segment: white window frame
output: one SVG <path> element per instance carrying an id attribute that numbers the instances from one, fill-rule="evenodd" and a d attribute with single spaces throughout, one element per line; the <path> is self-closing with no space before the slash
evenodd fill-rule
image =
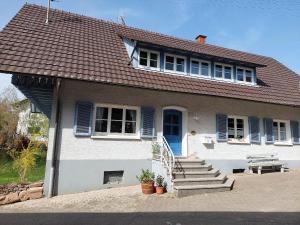
<path id="1" fill-rule="evenodd" d="M 190 75 L 193 76 L 198 77 L 200 76 L 206 78 L 211 78 L 211 62 L 209 61 L 202 60 L 194 58 L 190 58 Z M 192 61 L 197 61 L 199 64 L 199 69 L 198 74 L 196 74 L 192 73 Z M 208 63 L 208 75 L 205 75 L 201 74 L 202 70 L 202 64 L 200 63 Z"/>
<path id="2" fill-rule="evenodd" d="M 154 70 L 159 71 L 160 69 L 160 52 L 152 50 L 141 48 L 139 48 L 138 51 L 138 67 L 141 68 L 149 70 Z M 157 67 L 151 67 L 150 64 L 150 53 L 153 53 L 158 55 L 158 58 Z M 140 64 L 140 51 L 148 52 L 147 53 L 147 66 L 141 65 Z"/>
<path id="3" fill-rule="evenodd" d="M 187 72 L 187 57 L 173 54 L 167 53 L 165 53 L 164 56 L 164 71 L 167 72 L 179 74 L 183 74 L 185 75 L 187 74 L 186 70 Z M 174 57 L 174 61 L 173 70 L 169 70 L 165 68 L 166 64 L 166 58 L 167 56 Z M 181 72 L 176 70 L 177 62 L 177 58 L 181 58 L 184 59 L 184 72 Z"/>
<path id="4" fill-rule="evenodd" d="M 249 130 L 248 117 L 246 116 L 240 116 L 232 115 L 228 115 L 227 117 L 227 121 L 230 117 L 231 118 L 235 120 L 235 128 L 234 126 L 235 135 L 236 137 L 237 129 L 237 122 L 236 124 L 237 119 L 242 119 L 244 122 L 244 137 L 243 139 L 229 138 L 228 139 L 228 143 L 230 143 L 249 144 L 250 142 L 249 134 Z M 227 125 L 227 134 L 228 136 L 228 132 L 229 128 Z"/>
<path id="5" fill-rule="evenodd" d="M 134 106 L 123 105 L 103 104 L 95 104 L 94 108 L 93 119 L 93 133 L 92 138 L 104 138 L 123 139 L 139 139 L 140 137 L 140 107 Z M 108 109 L 107 132 L 97 132 L 95 131 L 96 119 L 96 112 L 97 107 L 101 107 L 108 108 Z M 123 109 L 122 126 L 122 133 L 112 133 L 110 132 L 111 122 L 111 116 L 112 108 L 116 108 Z M 136 110 L 136 133 L 130 134 L 132 133 L 125 133 L 126 112 L 126 109 L 132 110 Z"/>
<path id="6" fill-rule="evenodd" d="M 288 120 L 273 119 L 273 124 L 274 122 L 275 122 L 279 124 L 281 123 L 285 123 L 286 127 L 286 141 L 281 141 L 280 138 L 280 126 L 278 126 L 278 141 L 275 140 L 275 136 L 274 139 L 274 145 L 292 145 L 291 130 L 290 125 L 290 121 Z M 273 130 L 273 125 L 272 123 L 272 128 Z M 274 137 L 274 132 L 273 135 Z"/>
<path id="7" fill-rule="evenodd" d="M 246 84 L 254 84 L 254 69 L 246 67 L 242 67 L 238 66 L 236 68 L 236 82 Z M 239 81 L 237 75 L 237 71 L 238 69 L 242 69 L 243 71 L 243 81 Z M 246 70 L 252 71 L 251 72 L 252 81 L 251 82 L 247 82 L 246 79 Z"/>
<path id="8" fill-rule="evenodd" d="M 233 72 L 234 68 L 233 65 L 220 63 L 214 63 L 214 79 L 219 80 L 228 81 L 233 82 L 234 81 Z M 231 79 L 226 79 L 225 76 L 225 67 L 230 67 L 231 69 Z M 216 67 L 217 65 L 222 66 L 222 77 L 220 78 L 221 77 L 216 77 Z"/>

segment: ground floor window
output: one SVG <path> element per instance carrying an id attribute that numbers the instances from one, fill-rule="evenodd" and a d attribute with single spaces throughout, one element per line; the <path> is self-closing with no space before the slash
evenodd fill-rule
<path id="1" fill-rule="evenodd" d="M 228 116 L 227 123 L 228 121 L 228 138 L 229 142 L 231 140 L 245 141 L 247 136 L 247 132 L 246 128 L 247 122 L 246 118 L 234 116 Z"/>
<path id="2" fill-rule="evenodd" d="M 95 135 L 137 135 L 138 126 L 139 122 L 139 107 L 122 106 L 102 105 L 97 105 L 95 110 L 94 121 L 95 121 L 94 126 L 94 131 Z"/>
<path id="3" fill-rule="evenodd" d="M 286 142 L 287 140 L 287 123 L 283 121 L 278 121 L 274 120 L 273 123 L 273 129 L 274 141 L 277 142 Z"/>

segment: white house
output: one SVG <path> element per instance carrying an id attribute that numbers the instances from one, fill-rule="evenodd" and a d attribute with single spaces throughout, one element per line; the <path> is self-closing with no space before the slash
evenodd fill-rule
<path id="1" fill-rule="evenodd" d="M 45 182 L 45 194 L 60 194 L 84 191 L 107 187 L 111 181 L 117 185 L 129 185 L 137 183 L 136 176 L 142 168 L 152 169 L 152 142 L 164 143 L 165 139 L 175 157 L 203 159 L 225 173 L 232 173 L 233 169 L 247 169 L 246 155 L 260 153 L 275 153 L 289 168 L 300 167 L 300 147 L 299 134 L 300 108 L 299 76 L 279 62 L 272 58 L 224 48 L 205 43 L 205 36 L 199 35 L 195 41 L 186 40 L 105 21 L 56 10 L 52 10 L 49 24 L 45 24 L 45 16 L 46 8 L 34 5 L 25 5 L 0 34 L 0 71 L 13 74 L 12 82 L 50 118 L 49 145 Z"/>

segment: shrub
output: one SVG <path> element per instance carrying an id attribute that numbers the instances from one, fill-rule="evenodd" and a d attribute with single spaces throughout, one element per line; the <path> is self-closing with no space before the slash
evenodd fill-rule
<path id="1" fill-rule="evenodd" d="M 161 187 L 165 186 L 164 185 L 164 177 L 163 177 L 160 175 L 159 174 L 156 178 L 156 186 Z"/>
<path id="2" fill-rule="evenodd" d="M 149 169 L 146 170 L 142 169 L 142 172 L 140 176 L 137 176 L 137 178 L 140 182 L 141 183 L 150 183 L 154 182 L 155 175 L 154 174 L 154 173 L 149 171 Z"/>

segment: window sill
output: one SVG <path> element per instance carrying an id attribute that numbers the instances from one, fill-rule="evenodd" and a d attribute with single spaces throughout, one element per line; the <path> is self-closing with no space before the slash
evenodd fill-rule
<path id="1" fill-rule="evenodd" d="M 231 144 L 235 144 L 246 145 L 250 145 L 250 143 L 246 141 L 245 141 L 231 140 L 226 143 Z"/>
<path id="2" fill-rule="evenodd" d="M 277 146 L 293 146 L 293 144 L 285 142 L 275 142 L 274 145 Z"/>
<path id="3" fill-rule="evenodd" d="M 90 139 L 112 139 L 127 140 L 138 140 L 142 139 L 138 136 L 129 136 L 113 135 L 106 135 L 108 136 L 103 135 L 103 136 L 98 135 L 94 135 L 90 137 L 92 138 Z"/>

